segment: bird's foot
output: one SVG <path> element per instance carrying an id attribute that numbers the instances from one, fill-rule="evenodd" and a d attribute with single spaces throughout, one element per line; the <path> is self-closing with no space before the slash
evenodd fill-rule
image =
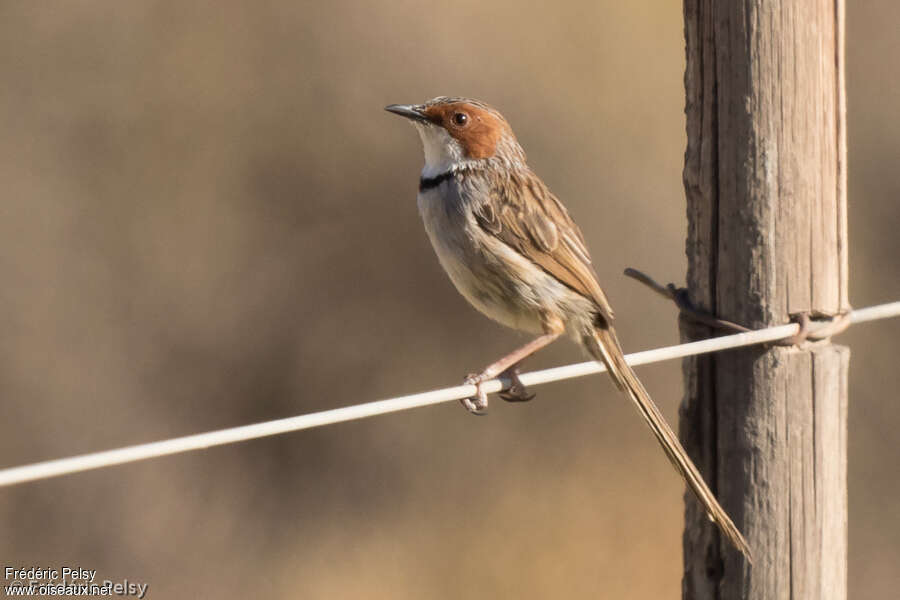
<path id="1" fill-rule="evenodd" d="M 471 374 L 465 378 L 464 384 L 475 385 L 477 390 L 474 396 L 460 400 L 464 407 L 474 415 L 483 415 L 487 414 L 488 403 L 487 392 L 482 389 L 482 384 L 493 378 L 489 372 L 485 372 L 478 374 Z M 508 379 L 512 382 L 509 387 L 498 394 L 500 398 L 508 402 L 526 402 L 532 400 L 536 395 L 529 393 L 519 377 L 519 365 L 513 365 L 498 375 L 499 379 Z"/>
<path id="2" fill-rule="evenodd" d="M 475 385 L 477 390 L 475 395 L 471 397 L 459 400 L 467 410 L 474 415 L 483 416 L 487 414 L 488 404 L 487 392 L 482 389 L 481 384 L 490 378 L 484 373 L 479 374 L 470 374 L 464 379 L 464 384 Z"/>
<path id="3" fill-rule="evenodd" d="M 511 382 L 510 387 L 499 393 L 500 398 L 508 402 L 526 402 L 532 400 L 536 394 L 530 393 L 521 381 L 519 377 L 519 365 L 514 365 L 499 375 L 500 378 L 508 378 Z"/>

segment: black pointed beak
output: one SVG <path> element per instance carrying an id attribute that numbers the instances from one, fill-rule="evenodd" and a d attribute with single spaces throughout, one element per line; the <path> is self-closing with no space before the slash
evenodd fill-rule
<path id="1" fill-rule="evenodd" d="M 409 105 L 393 104 L 385 107 L 386 111 L 402 116 L 415 121 L 426 122 L 430 122 L 424 112 L 422 105 Z"/>

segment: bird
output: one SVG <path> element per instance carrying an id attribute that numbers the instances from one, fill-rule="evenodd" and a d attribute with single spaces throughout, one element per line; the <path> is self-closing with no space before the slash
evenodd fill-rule
<path id="1" fill-rule="evenodd" d="M 530 342 L 464 379 L 476 388 L 476 395 L 461 401 L 472 414 L 485 414 L 489 402 L 481 384 L 499 376 L 512 383 L 500 396 L 507 401 L 526 401 L 532 398 L 518 377 L 520 361 L 566 334 L 583 347 L 592 358 L 603 363 L 617 388 L 629 397 L 673 465 L 727 539 L 751 561 L 751 552 L 746 540 L 715 497 L 633 370 L 627 363 L 615 331 L 613 309 L 599 283 L 583 235 L 563 204 L 527 164 L 526 155 L 507 120 L 491 105 L 471 98 L 439 96 L 420 104 L 391 104 L 384 109 L 407 119 L 417 130 L 424 149 L 424 164 L 419 180 L 417 205 L 428 236 L 439 261 L 458 291 L 480 312 L 503 325 L 537 336 Z"/>

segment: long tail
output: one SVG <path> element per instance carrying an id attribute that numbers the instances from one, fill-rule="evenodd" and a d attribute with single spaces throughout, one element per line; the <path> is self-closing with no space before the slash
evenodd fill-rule
<path id="1" fill-rule="evenodd" d="M 619 389 L 627 393 L 662 447 L 670 461 L 704 507 L 710 519 L 716 523 L 724 535 L 752 562 L 750 549 L 746 541 L 724 509 L 720 505 L 646 390 L 624 358 L 623 352 L 612 327 L 597 326 L 593 336 L 585 336 L 584 344 L 592 356 L 606 365 L 609 373 Z"/>

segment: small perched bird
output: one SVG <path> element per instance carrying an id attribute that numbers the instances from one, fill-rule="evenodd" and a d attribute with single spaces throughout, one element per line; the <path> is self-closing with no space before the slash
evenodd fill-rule
<path id="1" fill-rule="evenodd" d="M 460 293 L 478 310 L 503 325 L 539 335 L 534 340 L 485 368 L 481 373 L 467 377 L 465 382 L 476 385 L 477 395 L 462 402 L 471 413 L 483 414 L 489 404 L 480 384 L 501 375 L 513 383 L 500 397 L 510 401 L 523 401 L 532 399 L 517 377 L 519 362 L 566 332 L 596 360 L 603 362 L 618 388 L 627 393 L 675 467 L 725 536 L 750 559 L 750 551 L 746 541 L 714 496 L 632 369 L 627 365 L 613 326 L 613 311 L 598 281 L 582 234 L 563 205 L 526 163 L 526 156 L 507 121 L 498 111 L 481 101 L 463 98 L 439 97 L 419 105 L 388 105 L 385 110 L 409 119 L 419 133 L 424 147 L 425 163 L 419 182 L 418 205 L 429 238 L 440 262 Z"/>

